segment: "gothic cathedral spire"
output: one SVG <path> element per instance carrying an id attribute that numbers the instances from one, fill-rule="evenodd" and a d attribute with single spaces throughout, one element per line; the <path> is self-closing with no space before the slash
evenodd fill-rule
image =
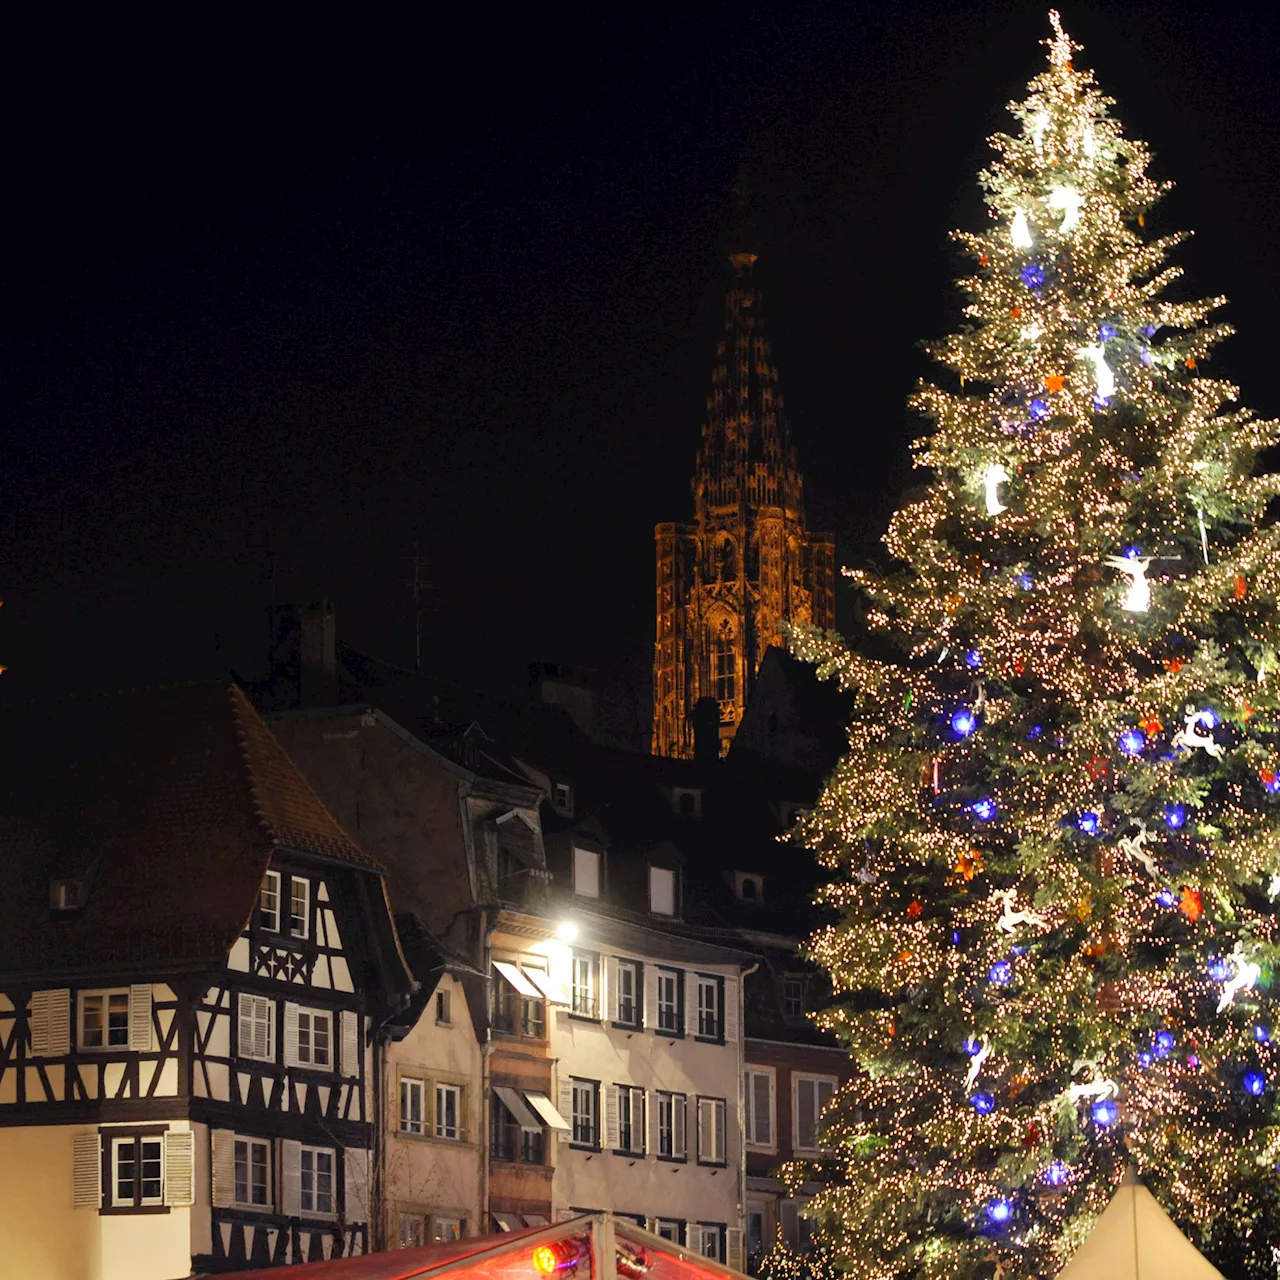
<path id="1" fill-rule="evenodd" d="M 753 281 L 755 253 L 731 253 L 732 276 L 726 296 L 725 333 L 719 345 L 693 482 L 694 524 L 657 524 L 657 619 L 654 666 L 653 754 L 690 757 L 694 751 L 693 710 L 702 699 L 713 699 L 717 709 L 720 754 L 725 754 L 740 722 L 754 676 L 767 647 L 782 643 L 781 626 L 790 621 L 834 627 L 834 541 L 832 535 L 810 533 L 804 524 L 803 485 L 768 344 L 761 325 L 760 294 Z"/>

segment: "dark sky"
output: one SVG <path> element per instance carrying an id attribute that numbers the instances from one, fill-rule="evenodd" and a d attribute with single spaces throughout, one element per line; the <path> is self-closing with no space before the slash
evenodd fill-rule
<path id="1" fill-rule="evenodd" d="M 976 175 L 1006 103 L 1043 64 L 1041 5 L 775 4 L 693 5 L 678 17 L 626 6 L 430 6 L 392 11 L 271 7 L 8 8 L 0 19 L 6 199 L 3 485 L 0 489 L 0 655 L 10 696 L 47 686 L 57 672 L 122 683 L 262 666 L 274 551 L 276 600 L 335 599 L 343 639 L 395 659 L 409 658 L 411 544 L 422 547 L 428 652 L 635 663 L 642 676 L 652 630 L 652 524 L 689 516 L 688 485 L 721 315 L 732 185 L 745 164 L 755 193 L 770 328 L 808 484 L 811 525 L 836 529 L 842 561 L 870 556 L 907 474 L 908 390 L 925 368 L 914 344 L 956 323 L 949 227 L 981 225 Z M 1066 5 L 1063 14 L 1127 127 L 1156 150 L 1156 174 L 1178 181 L 1156 228 L 1195 227 L 1197 239 L 1180 254 L 1196 293 L 1227 293 L 1240 332 L 1219 359 L 1259 413 L 1280 414 L 1271 334 L 1279 289 L 1280 20 L 1243 6 Z"/>

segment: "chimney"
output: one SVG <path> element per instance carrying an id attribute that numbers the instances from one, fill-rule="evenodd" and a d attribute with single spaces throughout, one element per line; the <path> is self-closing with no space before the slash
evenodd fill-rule
<path id="1" fill-rule="evenodd" d="M 720 715 L 719 703 L 714 697 L 704 696 L 695 703 L 690 717 L 694 741 L 694 760 L 703 765 L 714 766 L 720 758 L 720 737 L 719 733 Z"/>
<path id="2" fill-rule="evenodd" d="M 333 705 L 337 701 L 338 691 L 336 652 L 336 617 L 333 602 L 323 600 L 302 609 L 300 623 L 301 701 L 303 706 Z"/>

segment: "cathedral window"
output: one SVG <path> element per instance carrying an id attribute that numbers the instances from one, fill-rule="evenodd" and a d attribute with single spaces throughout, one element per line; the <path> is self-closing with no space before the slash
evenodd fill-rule
<path id="1" fill-rule="evenodd" d="M 715 637 L 713 655 L 713 662 L 715 693 L 717 700 L 722 703 L 734 701 L 736 694 L 736 655 L 731 625 L 726 622 Z"/>

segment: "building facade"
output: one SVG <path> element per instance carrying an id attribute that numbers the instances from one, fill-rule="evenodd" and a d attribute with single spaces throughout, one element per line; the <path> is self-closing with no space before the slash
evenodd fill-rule
<path id="1" fill-rule="evenodd" d="M 15 1274 L 86 1280 L 165 1280 L 192 1272 L 345 1256 L 370 1250 L 369 1160 L 374 1141 L 369 1049 L 371 1032 L 407 999 L 410 984 L 376 864 L 348 838 L 294 768 L 238 688 L 193 685 L 7 712 L 0 731 L 25 745 L 6 768 L 0 818 L 7 891 L 0 917 L 0 1185 L 6 1265 Z"/>
<path id="2" fill-rule="evenodd" d="M 725 303 L 725 334 L 720 343 L 693 481 L 694 523 L 660 523 L 656 528 L 656 629 L 653 674 L 654 713 L 652 747 L 654 755 L 691 756 L 694 750 L 694 709 L 704 699 L 713 699 L 720 754 L 726 752 L 743 714 L 750 687 L 767 647 L 782 643 L 782 627 L 789 622 L 834 627 L 834 538 L 807 530 L 803 486 L 768 341 L 761 325 L 761 297 L 752 277 L 756 254 L 738 252 L 729 257 L 733 273 Z"/>

